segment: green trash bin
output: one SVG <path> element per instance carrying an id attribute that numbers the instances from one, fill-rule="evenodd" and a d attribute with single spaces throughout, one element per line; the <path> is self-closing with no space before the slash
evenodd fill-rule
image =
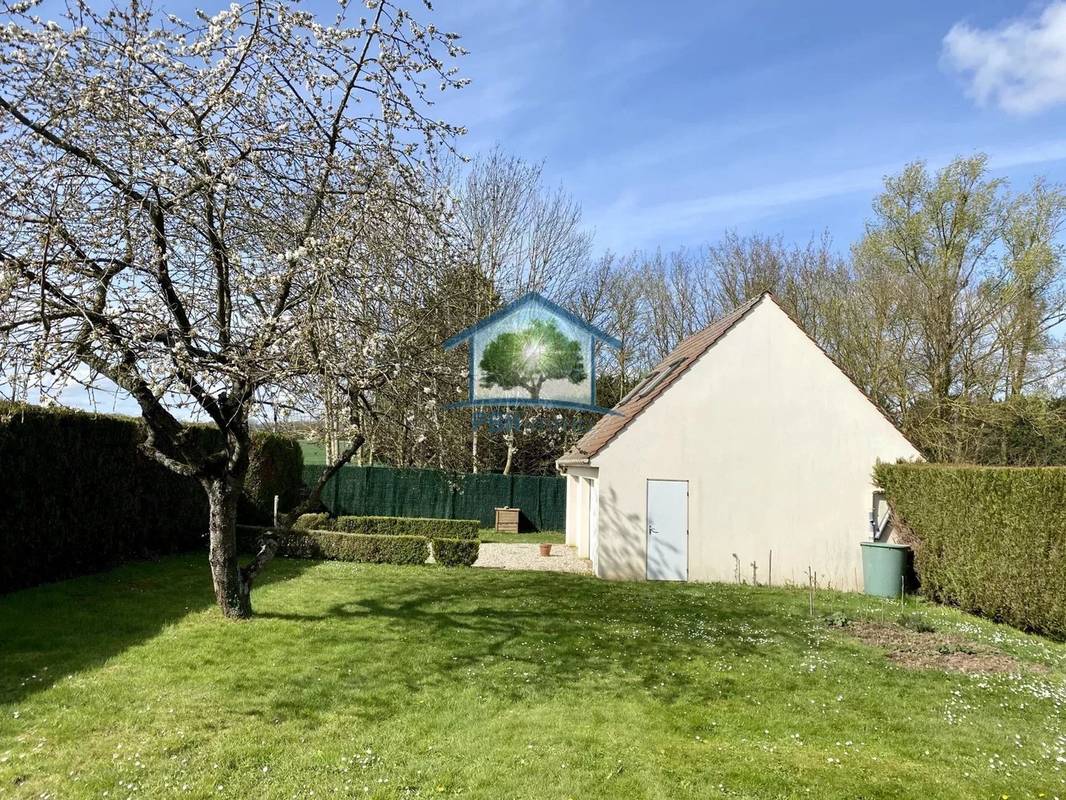
<path id="1" fill-rule="evenodd" d="M 861 543 L 865 594 L 874 596 L 894 598 L 900 597 L 903 590 L 904 578 L 908 571 L 911 552 L 909 546 L 885 542 L 866 541 Z"/>

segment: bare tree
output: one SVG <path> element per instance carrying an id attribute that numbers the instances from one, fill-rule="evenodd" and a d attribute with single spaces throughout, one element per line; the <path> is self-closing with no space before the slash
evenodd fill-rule
<path id="1" fill-rule="evenodd" d="M 596 383 L 601 392 L 613 382 L 611 397 L 603 401 L 609 408 L 628 391 L 628 387 L 646 367 L 643 363 L 643 351 L 645 346 L 643 291 L 641 276 L 631 259 L 620 259 L 608 251 L 593 263 L 577 284 L 570 304 L 573 311 L 586 320 L 610 334 L 621 342 L 621 347 L 616 349 L 597 344 L 596 354 L 601 376 Z"/>
<path id="2" fill-rule="evenodd" d="M 568 295 L 573 278 L 587 263 L 591 246 L 591 235 L 581 227 L 581 207 L 562 188 L 550 189 L 543 184 L 543 165 L 528 163 L 497 148 L 474 159 L 458 190 L 458 226 L 472 263 L 487 277 L 505 302 L 532 290 L 560 300 Z"/>
<path id="3" fill-rule="evenodd" d="M 466 257 L 487 282 L 486 291 L 471 298 L 477 317 L 530 291 L 536 291 L 564 302 L 570 297 L 576 276 L 586 267 L 591 247 L 591 235 L 581 226 L 581 208 L 562 188 L 550 189 L 543 182 L 543 167 L 506 154 L 499 147 L 475 158 L 457 188 L 456 211 L 458 233 Z M 502 436 L 506 445 L 504 473 L 509 474 L 519 439 L 510 431 Z M 478 470 L 480 433 L 476 428 L 472 433 L 470 448 L 473 472 Z"/>
<path id="4" fill-rule="evenodd" d="M 458 130 L 427 117 L 427 77 L 445 88 L 463 85 L 447 59 L 462 54 L 455 36 L 421 24 L 391 2 L 373 2 L 367 19 L 351 19 L 343 7 L 331 25 L 282 0 L 251 2 L 188 21 L 132 6 L 99 13 L 77 0 L 56 23 L 29 14 L 29 3 L 8 4 L 0 51 L 0 192 L 0 353 L 5 371 L 17 362 L 40 374 L 105 376 L 137 401 L 147 429 L 145 451 L 172 470 L 199 479 L 210 501 L 210 565 L 218 603 L 226 617 L 250 616 L 252 582 L 274 552 L 268 539 L 248 565 L 238 563 L 234 515 L 249 461 L 249 416 L 265 392 L 320 373 L 321 309 L 333 292 L 358 293 L 374 247 L 401 240 L 406 255 L 415 241 L 432 238 L 441 212 L 437 194 L 426 190 L 437 150 Z M 220 434 L 218 446 L 206 445 L 182 418 L 190 407 L 210 421 Z M 379 362 L 369 355 L 347 366 L 350 392 L 378 373 Z M 400 349 L 376 320 L 361 330 L 381 338 L 385 354 Z"/>

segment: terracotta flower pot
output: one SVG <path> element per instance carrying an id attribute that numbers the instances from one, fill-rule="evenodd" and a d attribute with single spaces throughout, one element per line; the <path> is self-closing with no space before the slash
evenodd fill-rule
<path id="1" fill-rule="evenodd" d="M 540 556 L 551 556 L 551 551 L 552 545 L 549 543 L 543 543 L 539 545 L 539 550 Z"/>

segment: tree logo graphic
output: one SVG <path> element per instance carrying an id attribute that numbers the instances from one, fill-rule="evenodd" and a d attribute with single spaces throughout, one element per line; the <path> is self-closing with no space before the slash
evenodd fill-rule
<path id="1" fill-rule="evenodd" d="M 578 385 L 587 378 L 580 342 L 566 336 L 552 320 L 533 319 L 521 330 L 500 333 L 486 346 L 480 362 L 480 383 L 483 388 L 498 386 L 506 390 L 522 388 L 529 392 L 531 400 L 540 400 L 540 392 L 546 380 L 565 380 Z"/>
<path id="2" fill-rule="evenodd" d="M 480 414 L 525 420 L 513 412 L 521 407 L 551 408 L 602 414 L 616 413 L 596 405 L 596 349 L 599 344 L 619 349 L 621 342 L 571 312 L 534 292 L 530 292 L 497 310 L 446 340 L 443 345 L 448 351 L 465 344 L 468 351 L 468 395 L 466 400 L 450 404 L 448 408 L 471 408 L 476 427 Z M 537 419 L 535 411 L 527 420 Z"/>

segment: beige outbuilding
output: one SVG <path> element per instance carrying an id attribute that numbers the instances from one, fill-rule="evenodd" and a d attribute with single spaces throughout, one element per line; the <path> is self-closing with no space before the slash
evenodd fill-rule
<path id="1" fill-rule="evenodd" d="M 567 478 L 566 542 L 592 561 L 595 574 L 606 579 L 631 580 L 752 581 L 777 584 L 807 584 L 809 570 L 817 572 L 819 585 L 853 590 L 862 586 L 860 542 L 871 538 L 871 509 L 875 507 L 872 471 L 877 460 L 920 459 L 917 449 L 777 303 L 767 292 L 685 340 L 556 463 Z"/>

